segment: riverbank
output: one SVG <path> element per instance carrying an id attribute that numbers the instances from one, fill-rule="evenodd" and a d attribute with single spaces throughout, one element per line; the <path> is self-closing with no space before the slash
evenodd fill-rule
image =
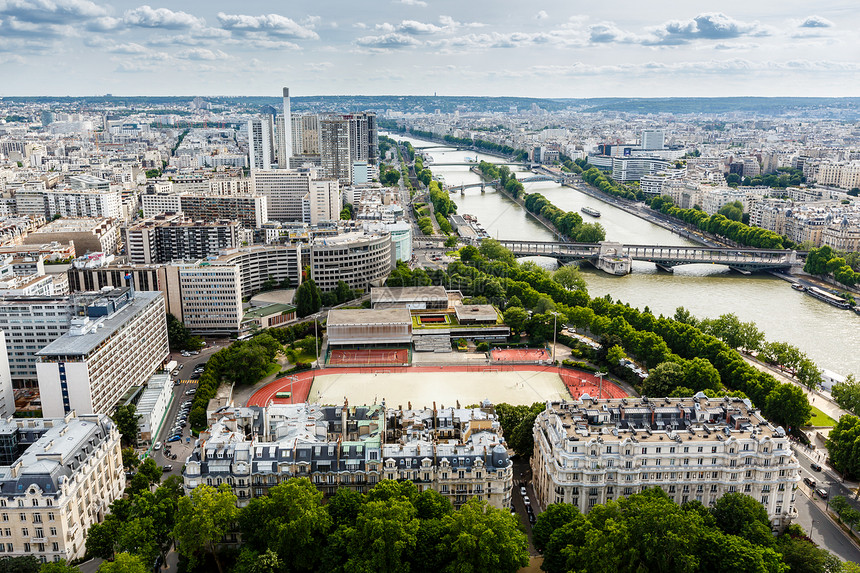
<path id="1" fill-rule="evenodd" d="M 387 131 L 379 134 L 386 135 L 394 140 L 397 135 L 426 141 L 455 149 L 466 149 L 508 161 L 516 161 L 515 157 L 484 149 L 473 146 L 467 146 L 460 144 L 455 144 L 448 142 L 441 138 L 429 137 L 423 135 L 419 137 L 414 135 L 410 132 L 395 132 Z"/>

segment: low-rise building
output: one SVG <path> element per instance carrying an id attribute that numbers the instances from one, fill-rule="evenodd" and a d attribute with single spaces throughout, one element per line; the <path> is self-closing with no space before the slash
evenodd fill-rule
<path id="1" fill-rule="evenodd" d="M 103 520 L 111 503 L 122 495 L 125 485 L 121 454 L 120 435 L 113 421 L 106 415 L 79 416 L 73 411 L 64 417 L 36 419 L 6 419 L 0 423 L 0 514 L 5 525 L 15 525 L 3 529 L 3 555 L 7 557 L 33 556 L 42 561 L 75 560 L 84 556 L 87 529 Z"/>
<path id="2" fill-rule="evenodd" d="M 81 218 L 75 219 L 69 218 L 67 219 L 59 219 L 48 224 L 24 238 L 24 245 L 38 245 L 51 242 L 62 243 L 74 243 L 76 253 L 82 254 L 93 252 L 102 252 L 113 255 L 116 251 L 120 232 L 114 219 L 98 218 Z"/>
<path id="3" fill-rule="evenodd" d="M 794 486 L 799 479 L 799 464 L 791 450 L 786 432 L 781 427 L 773 428 L 748 401 L 735 398 L 710 399 L 701 393 L 691 398 L 627 398 L 620 400 L 596 400 L 585 396 L 579 401 L 548 403 L 545 411 L 538 415 L 534 427 L 535 450 L 531 461 L 535 494 L 544 506 L 553 503 L 571 503 L 585 513 L 594 506 L 653 487 L 660 487 L 677 503 L 698 501 L 707 506 L 726 493 L 740 492 L 759 500 L 766 510 L 774 528 L 785 528 L 796 515 Z"/>
<path id="4" fill-rule="evenodd" d="M 412 344 L 412 318 L 410 312 L 405 308 L 388 308 L 379 310 L 373 309 L 331 309 L 328 314 L 326 331 L 329 345 L 334 346 L 378 345 L 383 344 Z"/>
<path id="5" fill-rule="evenodd" d="M 272 405 L 267 408 L 225 408 L 215 413 L 208 431 L 202 435 L 186 462 L 183 476 L 186 493 L 203 484 L 216 486 L 226 482 L 235 491 L 240 506 L 245 506 L 253 498 L 266 495 L 270 488 L 293 477 L 308 477 L 327 497 L 343 487 L 365 493 L 381 480 L 412 480 L 420 491 L 435 490 L 448 498 L 456 508 L 475 496 L 498 508 L 510 506 L 513 471 L 498 421 L 490 408 L 387 408 L 383 405 L 359 406 L 322 406 L 315 404 L 291 405 Z"/>
<path id="6" fill-rule="evenodd" d="M 152 443 L 158 434 L 173 397 L 171 376 L 169 372 L 152 375 L 149 379 L 145 390 L 141 393 L 136 405 L 136 413 L 138 417 L 138 439 L 144 443 Z"/>

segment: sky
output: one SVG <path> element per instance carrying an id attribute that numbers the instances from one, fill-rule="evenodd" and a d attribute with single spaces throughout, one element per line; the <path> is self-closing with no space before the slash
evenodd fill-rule
<path id="1" fill-rule="evenodd" d="M 558 97 L 777 96 L 860 96 L 860 11 L 855 0 L 816 2 L 793 0 L 725 0 L 718 2 L 663 0 L 559 1 L 465 0 L 282 0 L 278 2 L 206 0 L 139 1 L 129 0 L 0 0 L 0 95 L 279 95 L 282 86 L 290 86 L 292 95 L 449 95 Z"/>

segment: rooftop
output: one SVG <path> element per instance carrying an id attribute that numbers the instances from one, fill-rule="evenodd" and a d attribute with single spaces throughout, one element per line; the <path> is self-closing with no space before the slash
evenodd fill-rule
<path id="1" fill-rule="evenodd" d="M 393 308 L 389 309 L 333 309 L 329 311 L 327 322 L 328 326 L 339 325 L 360 325 L 383 324 L 412 324 L 412 319 L 409 310 L 402 308 Z"/>
<path id="2" fill-rule="evenodd" d="M 371 304 L 384 303 L 409 303 L 417 301 L 425 302 L 430 300 L 447 303 L 448 299 L 446 289 L 442 286 L 420 286 L 416 287 L 375 287 L 371 288 Z"/>
<path id="3" fill-rule="evenodd" d="M 288 304 L 276 304 L 278 303 L 265 306 L 253 308 L 244 315 L 244 319 L 255 318 L 260 318 L 260 317 L 289 312 L 296 310 L 295 306 Z"/>
<path id="4" fill-rule="evenodd" d="M 97 348 L 118 331 L 131 319 L 164 295 L 160 291 L 144 292 L 138 291 L 127 305 L 110 315 L 88 322 L 93 327 L 87 329 L 84 334 L 75 335 L 71 332 L 65 334 L 37 352 L 35 356 L 56 356 L 85 355 Z"/>

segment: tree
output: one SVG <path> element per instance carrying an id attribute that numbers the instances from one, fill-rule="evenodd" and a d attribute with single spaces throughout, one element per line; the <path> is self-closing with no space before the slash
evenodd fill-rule
<path id="1" fill-rule="evenodd" d="M 236 564 L 233 569 L 233 573 L 277 573 L 282 570 L 284 566 L 282 561 L 275 551 L 268 549 L 261 553 L 253 550 L 247 547 L 243 547 Z"/>
<path id="2" fill-rule="evenodd" d="M 648 377 L 644 380 L 642 390 L 643 395 L 655 397 L 668 396 L 673 392 L 673 390 L 683 384 L 685 374 L 683 366 L 674 362 L 664 362 L 659 364 L 649 372 Z"/>
<path id="3" fill-rule="evenodd" d="M 162 469 L 158 465 L 153 458 L 150 457 L 143 461 L 138 472 L 140 474 L 146 477 L 150 484 L 158 484 L 161 480 L 163 473 Z"/>
<path id="4" fill-rule="evenodd" d="M 362 508 L 350 533 L 350 556 L 346 565 L 347 570 L 358 571 L 409 571 L 409 558 L 417 543 L 417 535 L 420 525 L 415 508 L 409 500 L 390 499 L 385 501 L 368 501 Z"/>
<path id="5" fill-rule="evenodd" d="M 822 376 L 820 371 L 814 362 L 807 358 L 802 358 L 795 375 L 800 382 L 802 384 L 810 390 L 815 390 L 821 386 L 822 382 Z"/>
<path id="6" fill-rule="evenodd" d="M 616 366 L 620 365 L 621 361 L 627 358 L 623 348 L 619 345 L 615 345 L 608 349 L 606 359 L 610 366 Z"/>
<path id="7" fill-rule="evenodd" d="M 452 514 L 445 517 L 444 525 L 447 532 L 441 543 L 451 552 L 451 560 L 446 570 L 461 572 L 514 572 L 529 564 L 528 545 L 527 537 L 518 528 L 518 520 L 508 512 L 491 507 L 485 502 L 472 497 L 464 506 Z"/>
<path id="8" fill-rule="evenodd" d="M 337 302 L 342 303 L 346 302 L 352 299 L 354 295 L 353 291 L 345 281 L 339 280 L 337 283 L 334 293 L 335 293 Z"/>
<path id="9" fill-rule="evenodd" d="M 126 553 L 118 553 L 113 561 L 106 561 L 98 568 L 98 573 L 148 573 L 148 568 L 139 556 Z"/>
<path id="10" fill-rule="evenodd" d="M 567 265 L 560 268 L 553 273 L 552 279 L 566 289 L 571 290 L 587 291 L 587 284 L 578 267 L 571 265 Z"/>
<path id="11" fill-rule="evenodd" d="M 578 507 L 570 504 L 558 503 L 548 505 L 546 510 L 539 515 L 535 524 L 532 529 L 532 537 L 535 547 L 542 551 L 545 548 L 553 532 L 572 522 L 581 516 Z"/>
<path id="12" fill-rule="evenodd" d="M 126 447 L 128 448 L 123 448 L 121 452 L 123 465 L 126 471 L 133 471 L 140 464 L 140 460 L 138 456 L 133 447 Z"/>
<path id="13" fill-rule="evenodd" d="M 770 519 L 764 506 L 750 496 L 735 492 L 725 494 L 716 501 L 711 512 L 715 519 L 716 525 L 726 534 L 739 536 L 757 545 L 771 546 L 773 542 L 771 531 Z"/>
<path id="14" fill-rule="evenodd" d="M 183 497 L 178 500 L 176 519 L 173 535 L 178 544 L 178 552 L 189 560 L 190 567 L 194 567 L 199 558 L 198 554 L 202 551 L 208 552 L 214 559 L 219 573 L 223 573 L 223 569 L 216 551 L 217 545 L 237 518 L 236 497 L 228 484 L 222 483 L 217 489 L 207 485 L 200 485 L 191 491 L 188 497 Z"/>
<path id="15" fill-rule="evenodd" d="M 105 559 L 110 559 L 114 557 L 118 528 L 117 518 L 110 513 L 102 524 L 93 524 L 88 531 L 86 542 L 86 556 L 90 558 L 95 557 Z"/>
<path id="16" fill-rule="evenodd" d="M 860 412 L 860 382 L 858 382 L 853 374 L 849 374 L 844 382 L 837 383 L 832 387 L 831 392 L 834 399 L 840 407 L 855 414 Z"/>
<path id="17" fill-rule="evenodd" d="M 136 406 L 133 404 L 126 404 L 128 405 L 119 406 L 115 411 L 112 417 L 117 426 L 118 431 L 122 434 L 122 443 L 128 446 L 132 446 L 137 443 L 138 429 L 138 420 L 139 416 L 136 413 Z"/>
<path id="18" fill-rule="evenodd" d="M 739 201 L 735 201 L 724 206 L 717 212 L 732 221 L 741 221 L 743 216 L 743 204 Z"/>
<path id="19" fill-rule="evenodd" d="M 297 309 L 297 315 L 300 317 L 306 317 L 319 311 L 322 306 L 321 294 L 320 290 L 312 279 L 308 278 L 297 289 L 295 297 Z"/>
<path id="20" fill-rule="evenodd" d="M 509 263 L 513 263 L 514 257 L 511 251 L 502 246 L 499 242 L 493 239 L 485 239 L 481 241 L 479 249 L 481 255 L 490 260 L 498 260 Z"/>
<path id="21" fill-rule="evenodd" d="M 517 306 L 506 309 L 503 314 L 504 322 L 511 328 L 512 332 L 518 334 L 522 332 L 529 317 L 527 311 L 520 307 Z"/>
<path id="22" fill-rule="evenodd" d="M 705 358 L 696 357 L 685 362 L 684 367 L 684 380 L 683 385 L 697 391 L 702 391 L 707 389 L 718 390 L 722 388 L 719 373 L 709 360 Z"/>
<path id="23" fill-rule="evenodd" d="M 458 241 L 457 237 L 452 235 L 452 236 L 447 237 L 443 245 L 447 248 L 453 248 L 457 246 L 458 242 Z"/>
<path id="24" fill-rule="evenodd" d="M 12 557 L 7 557 L 0 559 L 0 573 L 38 573 L 41 565 L 40 561 L 35 557 L 31 555 L 26 556 Z"/>
<path id="25" fill-rule="evenodd" d="M 253 499 L 240 515 L 239 522 L 243 539 L 251 549 L 262 552 L 272 548 L 291 571 L 301 570 L 314 571 L 318 569 L 320 556 L 319 547 L 323 545 L 332 524 L 332 518 L 322 504 L 322 493 L 306 478 L 293 478 L 270 489 L 267 496 Z"/>
<path id="26" fill-rule="evenodd" d="M 812 413 L 811 407 L 806 396 L 800 388 L 791 384 L 780 384 L 767 395 L 765 407 L 770 417 L 776 422 L 784 426 L 790 431 L 805 425 L 811 417 Z"/>
<path id="27" fill-rule="evenodd" d="M 188 328 L 171 313 L 167 313 L 166 323 L 167 327 L 169 347 L 171 351 L 188 350 L 198 350 L 202 347 L 204 343 L 202 339 L 196 336 L 192 336 Z"/>
<path id="28" fill-rule="evenodd" d="M 829 433 L 826 445 L 831 462 L 836 469 L 847 478 L 852 479 L 860 475 L 860 418 L 850 415 L 842 415 Z"/>

